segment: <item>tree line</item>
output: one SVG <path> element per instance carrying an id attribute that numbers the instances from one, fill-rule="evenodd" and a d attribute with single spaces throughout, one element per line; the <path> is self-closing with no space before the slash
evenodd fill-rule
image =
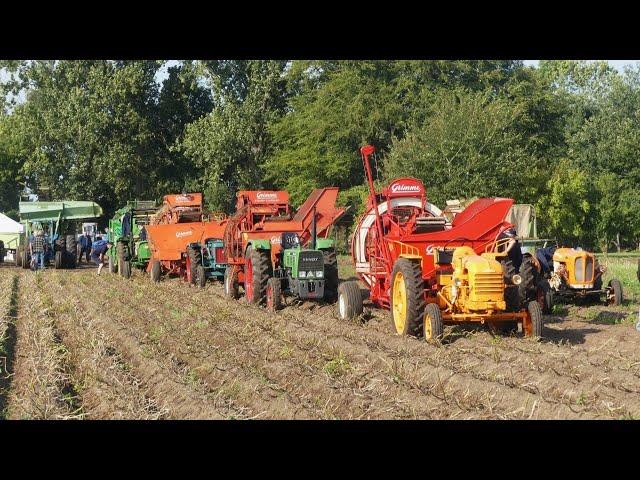
<path id="1" fill-rule="evenodd" d="M 165 60 L 0 61 L 4 73 L 0 92 L 0 210 L 14 215 L 21 195 L 36 194 L 41 199 L 82 199 L 98 201 L 108 215 L 131 199 L 159 199 L 169 191 L 203 191 L 210 210 L 231 212 L 238 189 L 272 188 L 288 190 L 294 204 L 300 204 L 314 187 L 340 186 L 340 201 L 361 212 L 366 195 L 359 146 L 369 142 L 378 148 L 378 173 L 381 183 L 398 176 L 414 176 L 424 181 L 430 201 L 442 207 L 447 199 L 494 195 L 536 205 L 539 235 L 590 248 L 637 248 L 640 243 L 640 162 L 640 67 L 628 68 L 621 74 L 605 62 L 541 61 L 536 69 L 511 60 L 471 61 L 222 61 L 180 61 L 168 67 Z"/>

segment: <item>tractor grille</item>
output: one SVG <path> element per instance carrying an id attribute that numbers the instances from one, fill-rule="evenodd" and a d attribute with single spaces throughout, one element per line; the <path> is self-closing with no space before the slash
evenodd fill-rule
<path id="1" fill-rule="evenodd" d="M 473 286 L 475 295 L 489 295 L 493 296 L 502 294 L 504 287 L 502 273 L 499 272 L 495 273 L 476 273 Z"/>
<path id="2" fill-rule="evenodd" d="M 324 263 L 323 258 L 322 252 L 316 251 L 304 251 L 300 253 L 299 262 L 299 270 L 310 271 L 316 271 L 323 270 Z"/>
<path id="3" fill-rule="evenodd" d="M 575 273 L 575 277 L 576 281 L 580 282 L 584 282 L 585 280 L 584 265 L 584 260 L 582 257 L 578 257 L 575 261 L 574 269 Z"/>
<path id="4" fill-rule="evenodd" d="M 591 257 L 587 257 L 586 259 L 585 278 L 585 282 L 589 282 L 587 283 L 593 282 L 594 266 L 594 259 Z"/>

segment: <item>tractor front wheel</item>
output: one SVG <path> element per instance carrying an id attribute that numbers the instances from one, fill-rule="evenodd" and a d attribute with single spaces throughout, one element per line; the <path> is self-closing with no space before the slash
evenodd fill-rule
<path id="1" fill-rule="evenodd" d="M 119 262 L 120 268 L 120 272 L 123 277 L 127 279 L 130 278 L 131 274 L 131 266 L 129 261 L 122 260 Z"/>
<path id="2" fill-rule="evenodd" d="M 523 328 L 525 336 L 528 337 L 538 338 L 542 337 L 543 323 L 543 317 L 542 310 L 539 303 L 536 301 L 530 301 L 527 306 L 528 313 L 529 315 L 529 319 L 524 321 Z"/>
<path id="3" fill-rule="evenodd" d="M 206 284 L 206 275 L 205 270 L 203 265 L 199 265 L 196 267 L 195 274 L 195 284 L 199 286 L 200 288 L 204 288 Z"/>
<path id="4" fill-rule="evenodd" d="M 270 252 L 265 250 L 254 250 L 250 246 L 247 251 L 245 263 L 245 297 L 248 303 L 259 304 L 266 300 L 266 293 L 267 283 L 270 277 L 271 268 Z"/>
<path id="5" fill-rule="evenodd" d="M 359 283 L 356 281 L 348 281 L 340 284 L 338 288 L 338 315 L 341 320 L 350 320 L 357 317 L 363 313 L 363 303 Z"/>
<path id="6" fill-rule="evenodd" d="M 224 293 L 228 298 L 237 299 L 239 295 L 238 286 L 238 279 L 237 272 L 231 266 L 227 266 L 225 270 L 224 277 Z"/>
<path id="7" fill-rule="evenodd" d="M 444 329 L 444 325 L 441 311 L 438 305 L 434 303 L 430 303 L 425 306 L 424 321 L 424 339 L 428 342 L 441 341 Z"/>
<path id="8" fill-rule="evenodd" d="M 324 264 L 324 271 L 325 285 L 324 296 L 327 301 L 332 302 L 336 302 L 339 280 L 336 251 L 332 249 L 330 250 L 323 250 Z"/>
<path id="9" fill-rule="evenodd" d="M 616 306 L 621 305 L 623 300 L 623 291 L 621 282 L 617 279 L 614 278 L 609 281 L 608 286 L 608 292 L 609 290 L 608 299 L 608 304 Z"/>
<path id="10" fill-rule="evenodd" d="M 395 263 L 392 273 L 391 280 L 391 294 L 392 306 L 391 310 L 394 329 L 398 334 L 418 336 L 423 328 L 423 316 L 425 307 L 424 290 L 424 283 L 422 277 L 422 271 L 420 263 L 404 258 L 399 258 Z"/>
<path id="11" fill-rule="evenodd" d="M 281 280 L 277 278 L 270 278 L 267 283 L 266 294 L 266 301 L 267 309 L 271 311 L 276 311 L 281 309 L 283 304 L 282 297 Z"/>
<path id="12" fill-rule="evenodd" d="M 155 260 L 152 262 L 151 273 L 150 271 L 152 281 L 156 282 L 156 283 L 160 281 L 161 273 L 161 265 L 159 261 Z"/>

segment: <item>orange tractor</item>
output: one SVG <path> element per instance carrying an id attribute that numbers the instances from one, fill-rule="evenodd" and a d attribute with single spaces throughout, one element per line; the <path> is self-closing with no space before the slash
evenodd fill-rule
<path id="1" fill-rule="evenodd" d="M 164 195 L 163 206 L 150 218 L 150 223 L 146 228 L 151 251 L 151 257 L 146 269 L 153 281 L 159 281 L 162 275 L 177 275 L 190 283 L 204 287 L 207 278 L 222 278 L 227 265 L 223 249 L 222 240 L 227 220 L 220 216 L 210 221 L 203 212 L 202 193 Z"/>
<path id="2" fill-rule="evenodd" d="M 541 336 L 543 323 L 542 312 L 533 292 L 523 299 L 519 291 L 523 278 L 514 269 L 508 251 L 515 244 L 508 238 L 503 238 L 503 232 L 514 226 L 505 220 L 514 200 L 506 198 L 481 198 L 470 204 L 451 221 L 443 216 L 438 208 L 428 203 L 423 183 L 413 178 L 398 178 L 380 192 L 376 192 L 369 160 L 376 150 L 368 144 L 360 150 L 370 190 L 366 211 L 357 222 L 351 242 L 356 273 L 369 290 L 369 297 L 375 306 L 390 309 L 396 333 L 423 336 L 428 340 L 441 338 L 444 324 L 478 323 L 486 324 L 496 331 L 514 330 L 520 323 L 526 336 Z M 342 283 L 339 288 L 338 313 L 344 319 L 356 317 L 363 312 L 363 301 L 358 281 Z"/>
<path id="3" fill-rule="evenodd" d="M 295 212 L 289 203 L 288 193 L 284 191 L 241 191 L 237 193 L 236 212 L 227 221 L 223 239 L 228 266 L 224 278 L 225 295 L 237 299 L 242 285 L 246 300 L 250 303 L 266 303 L 269 308 L 276 310 L 282 306 L 283 297 L 288 295 L 303 299 L 334 300 L 337 294 L 338 274 L 334 240 L 329 237 L 333 224 L 341 217 L 345 210 L 335 206 L 339 188 L 330 187 L 314 190 L 302 206 Z"/>

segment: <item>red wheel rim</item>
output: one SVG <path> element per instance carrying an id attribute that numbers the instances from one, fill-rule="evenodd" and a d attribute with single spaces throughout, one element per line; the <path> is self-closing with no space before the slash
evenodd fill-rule
<path id="1" fill-rule="evenodd" d="M 251 302 L 253 298 L 253 277 L 252 264 L 250 259 L 247 259 L 245 269 L 245 279 L 244 283 L 245 287 L 245 295 L 248 301 Z"/>
<path id="2" fill-rule="evenodd" d="M 192 280 L 191 264 L 190 261 L 190 257 L 187 256 L 186 261 L 186 279 L 190 284 Z"/>
<path id="3" fill-rule="evenodd" d="M 266 293 L 267 297 L 267 307 L 269 308 L 273 308 L 274 302 L 273 293 L 273 289 L 270 283 L 267 287 Z"/>

